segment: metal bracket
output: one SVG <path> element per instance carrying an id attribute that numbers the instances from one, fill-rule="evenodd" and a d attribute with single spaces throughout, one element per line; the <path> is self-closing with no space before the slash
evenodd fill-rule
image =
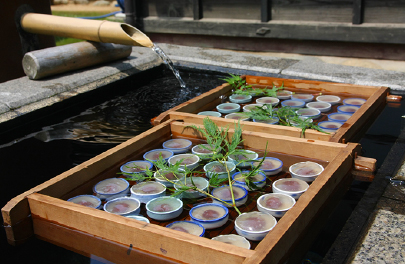
<path id="1" fill-rule="evenodd" d="M 263 27 L 259 28 L 257 31 L 256 29 L 256 34 L 259 35 L 263 36 L 266 35 L 266 34 L 271 32 L 271 29 L 267 27 Z"/>

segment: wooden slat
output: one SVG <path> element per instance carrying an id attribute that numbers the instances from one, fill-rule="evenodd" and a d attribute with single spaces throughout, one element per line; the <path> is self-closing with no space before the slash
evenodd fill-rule
<path id="1" fill-rule="evenodd" d="M 36 220 L 38 219 L 88 233 L 100 238 L 115 242 L 128 247 L 132 244 L 134 248 L 145 251 L 158 256 L 176 260 L 187 263 L 222 263 L 226 261 L 230 263 L 242 263 L 243 260 L 253 254 L 253 251 L 237 247 L 216 241 L 177 231 L 168 229 L 157 225 L 149 224 L 91 208 L 85 208 L 79 205 L 44 195 L 34 193 L 28 196 L 29 203 L 33 217 L 34 227 L 36 233 Z M 42 232 L 40 236 L 55 236 L 55 234 Z"/>
<path id="2" fill-rule="evenodd" d="M 35 235 L 40 239 L 91 258 L 100 257 L 113 263 L 118 264 L 134 263 L 139 264 L 161 264 L 180 263 L 177 261 L 155 255 L 134 248 L 130 245 L 124 245 L 95 236 L 78 230 L 55 224 L 45 220 L 37 218 L 35 221 Z"/>
<path id="3" fill-rule="evenodd" d="M 249 131 L 242 131 L 243 146 L 249 148 L 263 150 L 268 143 L 268 151 L 277 152 L 287 155 L 295 155 L 303 157 L 309 157 L 315 159 L 326 161 L 331 161 L 341 149 L 345 148 L 344 144 L 318 140 L 311 140 L 299 138 L 293 138 L 286 136 L 276 135 L 265 133 Z M 175 122 L 171 122 L 171 130 L 173 134 L 187 136 L 197 136 L 196 132 L 191 128 L 187 129 L 186 127 L 194 124 L 193 123 Z M 228 135 L 232 137 L 234 130 L 234 126 L 229 126 Z M 204 127 L 201 125 L 195 125 L 198 127 Z"/>
<path id="4" fill-rule="evenodd" d="M 288 136 L 296 138 L 301 138 L 301 129 L 294 127 L 283 126 L 277 125 L 269 125 L 261 123 L 255 122 L 245 121 L 241 121 L 240 123 L 244 130 L 267 133 L 277 135 Z M 203 120 L 206 116 L 192 114 L 181 112 L 174 111 L 169 113 L 170 119 L 177 120 L 181 120 L 185 122 L 199 124 L 203 124 Z M 316 131 L 317 130 L 308 129 L 305 133 L 305 138 L 310 139 L 328 141 L 330 140 L 331 136 L 332 135 L 328 134 Z M 209 117 L 213 120 L 220 126 L 229 126 L 233 127 L 234 122 L 236 121 L 232 120 L 218 117 Z"/>
<path id="5" fill-rule="evenodd" d="M 245 75 L 243 76 L 248 84 L 258 84 L 271 87 L 273 84 L 279 87 L 284 84 L 287 90 L 291 90 L 297 92 L 302 91 L 306 91 L 312 93 L 333 94 L 337 94 L 356 95 L 364 97 L 369 97 L 375 93 L 379 89 L 384 87 L 369 86 L 339 83 L 309 80 L 290 79 L 258 76 Z"/>

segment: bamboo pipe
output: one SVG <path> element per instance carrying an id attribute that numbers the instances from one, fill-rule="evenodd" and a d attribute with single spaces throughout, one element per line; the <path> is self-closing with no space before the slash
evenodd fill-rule
<path id="1" fill-rule="evenodd" d="M 65 17 L 32 13 L 25 13 L 21 19 L 21 25 L 24 30 L 30 33 L 68 37 L 92 41 L 98 42 L 119 44 L 137 46 L 153 47 L 152 41 L 143 33 L 134 27 L 128 24 L 103 20 L 91 20 L 76 18 Z"/>
<path id="2" fill-rule="evenodd" d="M 83 41 L 83 42 L 74 43 L 65 45 L 38 50 L 26 53 L 23 58 L 22 63 L 24 72 L 30 79 L 35 80 L 54 75 L 91 66 L 111 61 L 128 57 L 132 51 L 132 47 L 128 45 L 123 45 L 112 43 L 104 43 Z"/>

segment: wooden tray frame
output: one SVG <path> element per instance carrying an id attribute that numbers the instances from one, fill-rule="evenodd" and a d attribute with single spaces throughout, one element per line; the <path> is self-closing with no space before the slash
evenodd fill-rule
<path id="1" fill-rule="evenodd" d="M 273 84 L 279 87 L 282 85 L 287 89 L 294 92 L 302 92 L 316 94 L 329 94 L 367 98 L 366 103 L 357 111 L 352 116 L 336 133 L 328 134 L 323 133 L 310 129 L 306 130 L 304 138 L 344 143 L 349 142 L 357 142 L 366 131 L 385 106 L 387 96 L 390 88 L 382 86 L 378 87 L 371 86 L 337 83 L 316 81 L 267 77 L 244 75 L 243 77 L 246 81 L 246 83 L 258 88 L 272 87 Z M 229 84 L 223 84 L 203 94 L 177 106 L 161 114 L 152 120 L 152 125 L 156 125 L 168 119 L 177 119 L 181 120 L 185 117 L 188 121 L 199 112 L 215 109 L 216 105 L 221 103 L 221 96 L 229 96 L 232 89 Z M 265 132 L 277 135 L 285 135 L 293 137 L 301 137 L 300 129 L 292 127 L 288 127 L 277 125 L 270 125 L 246 121 L 242 121 L 246 130 Z M 222 118 L 224 123 L 232 123 L 232 120 L 227 120 Z M 188 113 L 193 115 L 182 115 Z"/>
<path id="2" fill-rule="evenodd" d="M 334 195 L 344 193 L 351 179 L 350 172 L 353 168 L 355 158 L 362 148 L 356 143 L 342 144 L 338 143 L 287 137 L 258 132 L 244 131 L 242 135 L 245 147 L 261 149 L 268 143 L 268 150 L 287 154 L 328 161 L 325 171 L 316 179 L 288 213 L 282 217 L 274 229 L 252 251 L 216 241 L 171 230 L 157 225 L 149 224 L 64 201 L 69 198 L 84 193 L 101 180 L 116 174 L 120 165 L 152 148 L 160 147 L 163 142 L 169 138 L 182 136 L 200 138 L 200 135 L 184 127 L 193 124 L 169 120 L 137 136 L 14 198 L 1 210 L 8 239 L 11 244 L 17 244 L 33 234 L 42 239 L 85 255 L 95 255 L 117 263 L 127 263 L 132 260 L 141 263 L 179 263 L 279 263 L 285 260 L 296 247 L 298 242 L 317 220 L 320 213 L 327 208 Z M 229 129 L 231 136 L 234 129 Z"/>

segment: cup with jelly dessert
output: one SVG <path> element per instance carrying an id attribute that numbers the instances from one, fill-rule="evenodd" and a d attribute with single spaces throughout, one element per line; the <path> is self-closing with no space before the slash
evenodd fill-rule
<path id="1" fill-rule="evenodd" d="M 146 181 L 144 182 L 138 183 L 132 186 L 130 190 L 131 192 L 131 197 L 138 199 L 141 203 L 145 203 L 145 204 L 152 199 L 162 196 L 166 195 L 166 186 L 163 184 L 158 182 L 152 181 Z"/>
<path id="2" fill-rule="evenodd" d="M 277 223 L 275 217 L 269 214 L 258 211 L 253 211 L 251 212 L 243 213 L 235 219 L 235 229 L 238 234 L 250 240 L 255 241 L 261 241 L 274 227 Z"/>
<path id="3" fill-rule="evenodd" d="M 129 216 L 138 215 L 140 211 L 140 201 L 134 198 L 130 197 L 120 197 L 108 201 L 108 202 L 104 204 L 104 211 L 115 214 L 123 216 Z"/>
<path id="4" fill-rule="evenodd" d="M 196 222 L 192 221 L 189 221 L 183 220 L 181 221 L 176 221 L 166 225 L 167 228 L 194 235 L 201 237 L 203 236 L 205 232 L 205 228 L 200 224 Z"/>
<path id="5" fill-rule="evenodd" d="M 308 183 L 307 182 L 297 178 L 282 178 L 277 180 L 272 183 L 272 187 L 273 193 L 282 193 L 290 196 L 297 200 L 309 187 Z"/>
<path id="6" fill-rule="evenodd" d="M 189 213 L 191 220 L 200 224 L 206 229 L 214 229 L 222 226 L 228 221 L 229 217 L 229 212 L 228 208 L 220 204 L 212 203 L 205 203 L 194 206 Z"/>
<path id="7" fill-rule="evenodd" d="M 107 201 L 116 198 L 126 196 L 129 192 L 129 183 L 127 180 L 120 178 L 109 178 L 99 182 L 94 186 L 93 190 L 96 195 L 94 196 L 96 196 L 102 200 L 106 200 Z"/>
<path id="8" fill-rule="evenodd" d="M 295 205 L 296 201 L 294 198 L 289 195 L 281 193 L 268 193 L 268 194 L 261 195 L 257 201 L 257 207 L 259 211 L 271 214 L 272 215 L 277 218 L 280 218 L 289 210 Z"/>
<path id="9" fill-rule="evenodd" d="M 163 197 L 158 197 L 151 200 L 146 204 L 147 215 L 151 218 L 155 220 L 161 221 L 165 221 L 173 219 L 179 216 L 183 211 L 183 202 L 179 199 L 174 197 L 166 196 L 161 196 Z"/>

